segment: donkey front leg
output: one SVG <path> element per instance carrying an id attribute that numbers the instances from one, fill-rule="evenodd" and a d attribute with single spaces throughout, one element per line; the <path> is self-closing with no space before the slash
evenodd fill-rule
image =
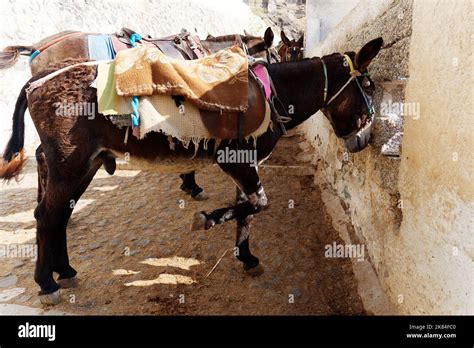
<path id="1" fill-rule="evenodd" d="M 248 274 L 252 276 L 256 276 L 261 275 L 264 271 L 263 266 L 259 263 L 259 259 L 252 254 L 249 247 L 250 227 L 251 220 L 253 219 L 253 215 L 249 215 L 244 219 L 237 219 L 237 228 L 235 250 L 235 255 L 237 259 L 243 262 L 243 268 Z M 236 190 L 236 203 L 244 203 L 247 199 L 246 195 L 237 187 Z"/>
<path id="2" fill-rule="evenodd" d="M 267 205 L 267 200 L 262 186 L 258 190 L 260 193 L 255 192 L 248 196 L 248 200 L 242 203 L 237 204 L 234 206 L 217 209 L 208 214 L 204 211 L 195 213 L 191 228 L 192 231 L 205 230 L 212 228 L 217 224 L 221 224 L 234 219 L 241 220 L 246 218 L 247 216 L 255 214 L 261 211 Z"/>
<path id="3" fill-rule="evenodd" d="M 244 262 L 244 268 L 248 273 L 255 274 L 260 274 L 263 270 L 262 268 L 256 269 L 259 265 L 259 261 L 257 257 L 253 256 L 250 251 L 249 244 L 250 220 L 252 215 L 261 211 L 267 204 L 267 199 L 265 193 L 261 184 L 255 167 L 235 164 L 224 167 L 225 172 L 233 178 L 244 192 L 246 197 L 245 201 L 240 200 L 235 206 L 217 209 L 209 213 L 203 211 L 195 214 L 192 226 L 192 230 L 210 229 L 217 224 L 221 224 L 233 219 L 237 219 L 237 228 L 236 255 L 240 261 Z M 243 196 L 239 193 L 239 197 Z"/>

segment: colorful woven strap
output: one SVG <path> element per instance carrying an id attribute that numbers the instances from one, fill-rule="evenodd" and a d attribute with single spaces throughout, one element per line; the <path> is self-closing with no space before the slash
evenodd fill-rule
<path id="1" fill-rule="evenodd" d="M 139 107 L 139 100 L 138 96 L 133 96 L 131 100 L 132 114 L 131 113 L 132 124 L 132 128 L 138 128 L 140 125 L 140 117 L 138 109 Z M 130 37 L 130 43 L 132 47 L 136 47 L 137 46 L 137 42 L 142 40 L 142 36 L 136 33 L 133 33 Z"/>

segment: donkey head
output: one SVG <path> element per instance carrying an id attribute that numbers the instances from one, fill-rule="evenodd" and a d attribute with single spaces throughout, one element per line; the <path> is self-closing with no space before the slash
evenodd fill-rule
<path id="1" fill-rule="evenodd" d="M 272 46 L 274 37 L 274 33 L 270 27 L 268 27 L 265 32 L 263 37 L 254 36 L 250 34 L 245 30 L 244 31 L 245 36 L 243 37 L 244 43 L 248 46 L 249 54 L 255 58 L 261 58 L 266 59 L 268 63 L 272 62 L 270 58 L 270 50 Z"/>
<path id="2" fill-rule="evenodd" d="M 298 40 L 292 39 L 294 40 L 289 40 L 285 34 L 283 30 L 281 32 L 281 38 L 284 45 L 281 50 L 280 54 L 282 61 L 298 61 L 304 59 L 304 33 Z"/>
<path id="3" fill-rule="evenodd" d="M 366 44 L 358 53 L 348 52 L 343 55 L 336 53 L 322 58 L 323 66 L 326 77 L 324 106 L 321 110 L 330 122 L 337 136 L 344 139 L 346 147 L 350 152 L 357 152 L 366 147 L 370 139 L 374 113 L 372 98 L 375 91 L 374 82 L 370 79 L 367 68 L 379 52 L 383 44 L 383 38 L 377 38 Z"/>

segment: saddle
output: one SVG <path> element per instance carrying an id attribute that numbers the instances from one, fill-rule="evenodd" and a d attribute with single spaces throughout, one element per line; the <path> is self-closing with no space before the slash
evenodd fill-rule
<path id="1" fill-rule="evenodd" d="M 251 74 L 248 86 L 248 96 L 253 100 L 251 109 L 245 113 L 229 112 L 218 112 L 206 110 L 199 108 L 189 100 L 182 97 L 156 94 L 141 96 L 138 108 L 141 120 L 139 132 L 134 133 L 139 139 L 143 139 L 148 133 L 153 131 L 157 132 L 161 131 L 187 144 L 190 140 L 213 139 L 238 139 L 242 137 L 256 138 L 267 130 L 271 120 L 270 109 L 265 101 L 262 90 Z M 108 116 L 112 123 L 118 126 L 132 126 L 130 115 L 133 111 L 129 98 L 117 95 L 115 87 L 116 81 L 114 62 L 105 62 L 98 65 L 97 79 L 94 84 L 97 89 L 98 112 L 104 116 Z M 124 115 L 123 119 L 120 115 Z"/>
<path id="2" fill-rule="evenodd" d="M 199 37 L 191 34 L 186 30 L 184 29 L 178 34 L 160 38 L 154 38 L 149 35 L 142 37 L 142 42 L 146 45 L 151 45 L 155 46 L 159 49 L 166 55 L 175 59 L 180 59 L 191 60 L 201 58 L 205 56 L 205 52 L 203 48 Z M 114 43 L 114 47 L 117 52 L 127 48 L 131 48 L 130 39 L 133 34 L 138 34 L 134 30 L 126 28 L 122 28 L 120 32 L 114 34 L 112 39 Z"/>
<path id="3" fill-rule="evenodd" d="M 264 122 L 266 115 L 268 105 L 265 101 L 269 97 L 267 88 L 267 84 L 262 81 L 260 76 L 249 70 L 250 79 L 248 80 L 249 88 L 248 93 L 258 99 L 257 112 L 248 113 L 240 112 L 218 112 L 210 110 L 200 109 L 200 115 L 202 122 L 212 136 L 213 137 L 223 139 L 237 139 L 241 140 L 245 137 L 255 132 Z M 206 53 L 198 36 L 193 36 L 187 31 L 183 29 L 180 33 L 166 37 L 160 38 L 154 38 L 149 35 L 142 38 L 142 43 L 146 45 L 153 45 L 166 55 L 172 58 L 177 59 L 191 60 L 204 57 Z M 134 30 L 127 28 L 122 28 L 120 32 L 113 35 L 112 40 L 116 52 L 126 49 L 131 48 L 130 39 L 133 34 L 137 34 Z"/>

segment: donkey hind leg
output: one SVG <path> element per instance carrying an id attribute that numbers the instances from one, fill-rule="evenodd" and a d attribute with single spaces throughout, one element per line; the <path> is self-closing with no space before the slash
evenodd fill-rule
<path id="1" fill-rule="evenodd" d="M 56 304 L 60 302 L 59 285 L 53 280 L 53 272 L 59 273 L 59 281 L 62 286 L 74 286 L 77 272 L 70 266 L 67 251 L 67 247 L 66 230 L 68 221 L 72 213 L 75 203 L 86 189 L 96 172 L 100 166 L 100 162 L 95 161 L 88 173 L 80 178 L 74 178 L 55 180 L 49 174 L 48 179 L 47 189 L 44 193 L 41 201 L 35 210 L 35 217 L 37 221 L 37 238 L 38 252 L 35 273 L 35 280 L 40 287 L 40 301 L 45 304 Z"/>
<path id="2" fill-rule="evenodd" d="M 48 179 L 48 187 L 44 194 L 42 199 L 35 210 L 35 217 L 37 221 L 37 241 L 38 251 L 34 278 L 36 282 L 40 287 L 40 301 L 45 304 L 56 304 L 60 302 L 59 289 L 59 285 L 53 280 L 53 270 L 66 267 L 60 264 L 60 260 L 64 257 L 63 253 L 60 249 L 63 244 L 65 234 L 70 207 L 69 197 L 72 197 L 74 187 L 77 187 L 78 183 L 67 182 L 55 182 Z M 75 277 L 75 271 L 68 268 L 69 277 Z"/>
<path id="3" fill-rule="evenodd" d="M 38 183 L 37 202 L 40 203 L 43 197 L 46 190 L 46 186 L 47 180 L 48 169 L 44 152 L 43 151 L 41 146 L 40 144 L 36 150 L 37 172 L 38 179 Z"/>
<path id="4" fill-rule="evenodd" d="M 65 229 L 61 236 L 58 256 L 55 260 L 53 267 L 53 271 L 59 274 L 57 281 L 59 286 L 62 288 L 69 288 L 77 286 L 76 271 L 70 266 L 67 248 L 67 234 Z M 67 220 L 71 217 L 75 205 L 86 190 L 102 163 L 99 160 L 94 161 L 90 170 L 84 177 L 76 189 L 70 200 L 70 209 L 67 210 L 68 215 Z"/>
<path id="5" fill-rule="evenodd" d="M 190 194 L 193 199 L 200 201 L 206 200 L 209 198 L 205 191 L 200 187 L 197 184 L 195 180 L 195 171 L 193 171 L 188 173 L 180 174 L 180 178 L 182 179 L 182 185 L 180 186 L 181 190 L 182 190 L 188 194 Z"/>

